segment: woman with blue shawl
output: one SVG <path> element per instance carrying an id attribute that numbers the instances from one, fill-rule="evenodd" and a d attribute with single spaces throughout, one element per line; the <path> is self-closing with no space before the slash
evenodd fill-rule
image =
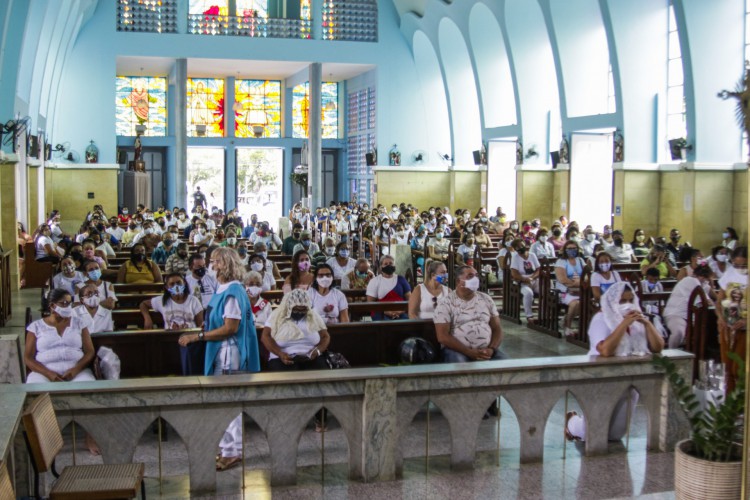
<path id="1" fill-rule="evenodd" d="M 205 368 L 205 375 L 222 375 L 237 372 L 260 372 L 259 352 L 256 332 L 250 303 L 242 283 L 244 276 L 244 268 L 237 252 L 230 248 L 216 248 L 211 254 L 210 263 L 219 284 L 205 311 L 204 332 L 187 334 L 179 338 L 180 345 L 185 346 L 194 342 L 206 341 Z M 230 423 L 219 445 L 221 451 L 217 458 L 216 469 L 221 471 L 240 465 L 242 450 L 242 419 L 241 414 Z"/>

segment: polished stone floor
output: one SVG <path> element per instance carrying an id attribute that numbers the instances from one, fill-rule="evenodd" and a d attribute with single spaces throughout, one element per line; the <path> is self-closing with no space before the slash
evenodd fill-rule
<path id="1" fill-rule="evenodd" d="M 543 463 L 524 465 L 519 464 L 519 430 L 515 415 L 505 400 L 500 399 L 501 417 L 485 419 L 480 427 L 477 464 L 472 472 L 451 472 L 449 465 L 450 442 L 447 423 L 437 408 L 425 406 L 412 423 L 402 444 L 405 458 L 403 478 L 392 482 L 369 484 L 347 480 L 347 443 L 340 426 L 332 419 L 326 433 L 316 433 L 310 425 L 299 442 L 298 465 L 298 485 L 270 488 L 268 474 L 269 452 L 266 440 L 256 425 L 248 420 L 245 427 L 245 467 L 218 473 L 218 490 L 216 495 L 195 498 L 239 499 L 246 498 L 286 498 L 365 499 L 436 498 L 467 499 L 511 498 L 515 499 L 558 498 L 600 499 L 641 497 L 655 499 L 673 498 L 673 454 L 646 452 L 646 412 L 637 406 L 628 439 L 612 444 L 608 456 L 584 457 L 582 445 L 564 442 L 563 429 L 566 401 L 561 399 L 552 411 L 545 430 L 545 458 Z M 156 434 L 150 431 L 143 435 L 134 459 L 146 463 L 148 499 L 190 499 L 186 449 L 175 432 L 169 432 L 167 440 L 160 443 Z M 504 349 L 509 356 L 516 358 L 578 354 L 585 351 L 571 344 L 504 321 L 505 336 Z M 10 328 L 18 329 L 23 322 L 23 307 L 39 303 L 39 290 L 30 290 L 14 295 L 14 315 Z M 83 441 L 84 431 L 79 428 L 76 433 L 75 462 L 79 464 L 102 462 L 87 451 Z M 73 462 L 73 432 L 70 426 L 65 429 L 65 448 L 57 460 L 60 466 Z M 572 397 L 567 403 L 568 409 L 577 409 L 577 404 Z"/>

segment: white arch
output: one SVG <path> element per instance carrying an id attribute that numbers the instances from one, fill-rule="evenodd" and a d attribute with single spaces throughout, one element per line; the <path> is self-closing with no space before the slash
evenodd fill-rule
<path id="1" fill-rule="evenodd" d="M 469 35 L 476 65 L 481 94 L 485 128 L 512 125 L 517 123 L 514 88 L 508 56 L 502 34 L 496 18 L 487 6 L 482 3 L 477 3 L 471 10 L 469 21 Z"/>
<path id="2" fill-rule="evenodd" d="M 456 164 L 472 165 L 473 161 L 472 151 L 480 149 L 482 142 L 481 124 L 475 78 L 468 51 L 461 32 L 452 20 L 444 17 L 439 24 L 439 45 L 450 106 L 450 112 L 453 140 L 453 157 Z"/>

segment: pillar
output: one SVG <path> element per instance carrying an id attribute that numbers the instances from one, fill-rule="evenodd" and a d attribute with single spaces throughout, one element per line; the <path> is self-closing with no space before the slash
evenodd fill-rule
<path id="1" fill-rule="evenodd" d="M 17 228 L 16 205 L 17 201 L 16 184 L 16 169 L 17 155 L 7 155 L 2 159 L 0 159 L 0 241 L 5 251 L 10 250 L 12 253 L 10 259 L 10 270 L 11 290 L 15 291 L 19 291 L 19 273 L 17 247 L 16 241 L 17 235 Z"/>
<path id="2" fill-rule="evenodd" d="M 321 117 L 322 109 L 322 63 L 312 63 L 309 67 L 309 104 L 308 127 L 308 146 L 309 156 L 308 193 L 311 208 L 322 206 L 324 201 L 322 197 L 322 121 Z"/>
<path id="3" fill-rule="evenodd" d="M 175 206 L 187 207 L 186 178 L 187 146 L 187 98 L 186 94 L 187 66 L 187 59 L 176 59 L 174 70 L 174 100 L 175 104 L 174 111 L 172 118 L 174 126 L 175 144 L 173 190 L 174 188 L 174 196 L 167 204 Z"/>

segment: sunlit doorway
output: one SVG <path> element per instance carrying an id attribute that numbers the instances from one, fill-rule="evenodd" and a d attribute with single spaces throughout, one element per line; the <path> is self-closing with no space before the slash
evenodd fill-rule
<path id="1" fill-rule="evenodd" d="M 582 228 L 591 223 L 596 231 L 601 231 L 604 225 L 612 225 L 613 176 L 612 163 L 612 134 L 586 133 L 573 133 L 571 140 L 570 216 L 570 220 L 576 220 Z"/>
<path id="2" fill-rule="evenodd" d="M 220 209 L 224 209 L 224 191 L 225 149 L 219 148 L 189 147 L 187 151 L 187 204 L 191 211 L 194 207 L 194 194 L 199 186 L 206 199 L 206 205 L 209 210 L 214 206 Z"/>
<path id="3" fill-rule="evenodd" d="M 489 215 L 495 215 L 496 207 L 502 207 L 508 221 L 514 220 L 516 211 L 516 141 L 499 140 L 489 142 L 488 159 L 487 196 L 488 196 L 487 207 Z"/>
<path id="4" fill-rule="evenodd" d="M 283 207 L 283 148 L 237 148 L 236 153 L 237 175 L 237 207 L 243 220 L 250 220 L 251 214 L 257 214 L 259 221 L 269 221 L 272 227 L 277 228 L 279 219 L 282 215 Z"/>

